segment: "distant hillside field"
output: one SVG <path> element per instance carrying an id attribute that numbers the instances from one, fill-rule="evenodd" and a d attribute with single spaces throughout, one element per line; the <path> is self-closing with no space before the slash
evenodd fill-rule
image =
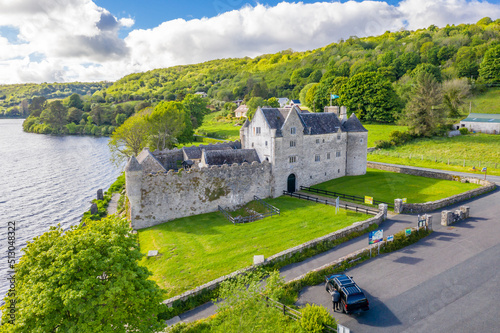
<path id="1" fill-rule="evenodd" d="M 483 113 L 500 114 L 500 87 L 493 87 L 486 92 L 472 98 L 466 103 L 465 107 L 468 112 L 469 108 L 469 104 L 468 102 L 472 102 L 472 109 L 471 107 L 473 113 Z"/>

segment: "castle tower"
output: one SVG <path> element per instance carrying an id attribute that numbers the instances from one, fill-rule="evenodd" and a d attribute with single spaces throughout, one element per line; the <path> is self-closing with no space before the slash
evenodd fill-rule
<path id="1" fill-rule="evenodd" d="M 130 204 L 130 217 L 132 224 L 133 229 L 134 227 L 134 222 L 140 210 L 141 206 L 142 177 L 143 172 L 142 167 L 134 156 L 131 156 L 125 168 L 126 191 Z"/>

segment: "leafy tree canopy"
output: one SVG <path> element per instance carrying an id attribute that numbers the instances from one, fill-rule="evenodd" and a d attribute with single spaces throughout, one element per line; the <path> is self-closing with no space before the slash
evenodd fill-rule
<path id="1" fill-rule="evenodd" d="M 113 216 L 99 221 L 90 221 L 64 232 L 60 226 L 54 227 L 28 244 L 23 250 L 24 254 L 16 266 L 16 317 L 14 325 L 8 323 L 9 319 L 7 308 L 11 301 L 7 296 L 6 303 L 2 308 L 2 327 L 14 332 L 155 332 L 163 328 L 157 318 L 162 292 L 154 281 L 147 279 L 152 274 L 145 268 L 137 264 L 142 255 L 139 250 L 137 235 L 131 234 L 127 221 Z"/>

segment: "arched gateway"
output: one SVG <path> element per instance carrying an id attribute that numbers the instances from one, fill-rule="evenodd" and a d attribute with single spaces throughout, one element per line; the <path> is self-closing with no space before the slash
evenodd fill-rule
<path id="1" fill-rule="evenodd" d="M 291 174 L 288 176 L 287 185 L 287 191 L 291 193 L 294 193 L 296 190 L 296 178 L 295 174 Z"/>

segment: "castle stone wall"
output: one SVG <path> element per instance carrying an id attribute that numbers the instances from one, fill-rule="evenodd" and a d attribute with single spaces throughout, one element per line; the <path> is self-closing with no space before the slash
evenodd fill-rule
<path id="1" fill-rule="evenodd" d="M 133 229 L 140 229 L 163 223 L 177 218 L 217 211 L 218 205 L 231 209 L 252 201 L 254 194 L 261 198 L 270 197 L 272 179 L 271 164 L 267 162 L 260 163 L 254 162 L 250 165 L 246 163 L 239 165 L 204 168 L 202 169 L 194 168 L 188 171 L 152 173 L 132 174 L 126 175 L 129 185 L 140 183 L 141 192 L 139 202 L 137 202 L 137 196 L 129 197 L 131 204 L 131 221 Z"/>

